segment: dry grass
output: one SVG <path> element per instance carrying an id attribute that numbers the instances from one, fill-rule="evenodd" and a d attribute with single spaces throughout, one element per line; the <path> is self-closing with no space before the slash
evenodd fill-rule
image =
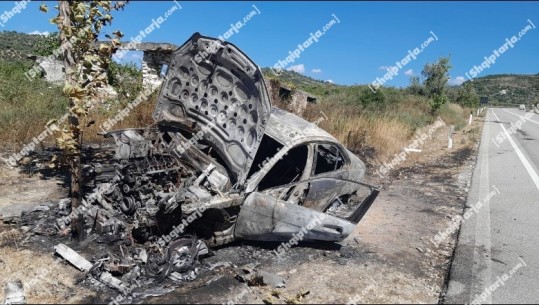
<path id="1" fill-rule="evenodd" d="M 48 120 L 61 117 L 65 112 L 57 111 L 58 114 L 45 117 L 36 118 L 32 116 L 26 117 L 21 113 L 16 121 L 8 128 L 3 128 L 0 132 L 0 139 L 6 144 L 3 148 L 15 152 L 31 142 L 33 138 L 45 131 Z M 83 139 L 84 143 L 93 143 L 103 141 L 103 137 L 97 133 L 102 132 L 100 126 L 118 113 L 127 106 L 127 103 L 116 103 L 112 106 L 96 106 L 90 110 L 88 116 L 81 121 L 82 125 L 86 125 L 88 121 L 92 120 L 96 122 L 89 127 L 83 129 Z M 153 122 L 152 115 L 156 100 L 155 95 L 149 99 L 142 102 L 130 112 L 130 114 L 112 127 L 112 129 L 133 128 L 150 126 Z M 44 140 L 40 146 L 41 147 L 55 144 L 55 138 L 60 134 L 57 132 Z M 109 107 L 109 110 L 104 109 Z"/>
<path id="2" fill-rule="evenodd" d="M 46 124 L 50 119 L 61 117 L 65 112 L 59 112 L 57 116 L 37 117 L 25 117 L 21 112 L 18 119 L 7 128 L 0 129 L 0 138 L 5 144 L 4 149 L 8 149 L 14 152 L 20 149 L 31 142 L 32 138 L 36 137 L 46 130 Z M 97 133 L 102 132 L 100 126 L 109 119 L 112 118 L 119 112 L 126 107 L 126 103 L 113 105 L 108 111 L 104 109 L 107 106 L 97 106 L 91 109 L 87 117 L 82 120 L 82 125 L 86 125 L 88 121 L 92 120 L 96 122 L 89 127 L 83 129 L 84 134 L 82 139 L 85 143 L 90 142 L 94 143 L 103 141 L 103 137 Z M 148 100 L 141 103 L 131 111 L 129 115 L 112 127 L 112 129 L 143 127 L 150 126 L 153 122 L 152 115 L 156 100 L 154 96 Z M 40 147 L 56 144 L 55 139 L 59 134 L 58 132 L 44 139 Z"/>
<path id="3" fill-rule="evenodd" d="M 391 111 L 373 112 L 366 111 L 354 105 L 331 103 L 324 103 L 316 105 L 309 105 L 304 115 L 307 120 L 314 121 L 321 116 L 320 110 L 329 118 L 319 125 L 346 145 L 352 151 L 358 154 L 371 164 L 379 164 L 390 159 L 408 145 L 415 133 L 434 121 L 435 117 L 429 114 L 430 109 L 426 101 L 416 97 L 406 96 L 401 101 L 393 105 Z M 465 111 L 457 105 L 449 105 L 449 109 L 440 115 L 449 124 L 463 124 Z"/>
<path id="4" fill-rule="evenodd" d="M 404 145 L 413 132 L 412 127 L 389 115 L 375 115 L 364 112 L 358 108 L 350 105 L 341 105 L 338 107 L 330 107 L 325 104 L 311 107 L 306 115 L 311 121 L 314 114 L 314 120 L 321 115 L 320 110 L 329 118 L 320 123 L 320 127 L 324 129 L 334 136 L 343 143 L 351 150 L 359 153 L 363 152 L 365 156 L 378 159 L 386 157 L 399 151 Z M 371 151 L 370 155 L 367 151 Z"/>
<path id="5" fill-rule="evenodd" d="M 27 303 L 33 304 L 42 303 L 79 303 L 84 301 L 86 297 L 94 295 L 95 293 L 75 283 L 75 279 L 82 274 L 73 267 L 60 262 L 60 258 L 56 258 L 52 255 L 46 255 L 27 249 L 21 249 L 24 235 L 17 229 L 3 231 L 0 235 L 0 288 L 0 300 L 4 300 L 4 288 L 7 282 L 19 280 L 22 282 Z"/>
<path id="6" fill-rule="evenodd" d="M 20 280 L 23 284 L 26 300 L 29 304 L 46 303 L 56 304 L 65 303 L 81 303 L 85 298 L 95 294 L 95 293 L 80 286 L 75 283 L 75 279 L 79 274 L 73 267 L 60 263 L 51 255 L 49 256 L 29 250 L 18 250 L 15 248 L 5 247 L 0 250 L 2 258 L 2 263 L 0 263 L 0 287 L 5 287 L 6 282 Z M 4 299 L 4 291 L 0 288 L 0 299 Z"/>
<path id="7" fill-rule="evenodd" d="M 321 122 L 320 127 L 326 130 L 352 150 L 368 158 L 379 159 L 385 159 L 400 151 L 407 143 L 417 128 L 424 125 L 431 117 L 427 115 L 429 108 L 426 102 L 414 97 L 407 96 L 403 101 L 395 104 L 392 112 L 378 113 L 366 112 L 356 105 L 340 104 L 336 107 L 327 101 L 316 105 L 309 104 L 303 116 L 310 121 L 315 121 L 321 117 L 320 110 L 329 118 Z M 141 127 L 145 127 L 153 124 L 152 114 L 156 103 L 156 94 L 147 101 L 141 103 L 122 121 L 115 125 L 114 129 Z M 95 109 L 89 116 L 96 120 L 96 124 L 86 130 L 85 141 L 94 142 L 102 140 L 101 136 L 97 135 L 100 124 L 110 118 L 123 109 L 124 105 L 119 105 L 106 112 Z M 274 105 L 289 110 L 286 104 L 273 96 Z"/>
<path id="8" fill-rule="evenodd" d="M 464 109 L 459 105 L 451 103 L 443 106 L 440 110 L 439 115 L 444 121 L 447 125 L 455 125 L 455 130 L 459 130 L 466 126 L 468 117 L 470 113 L 470 109 Z"/>
<path id="9" fill-rule="evenodd" d="M 154 123 L 152 116 L 156 102 L 156 93 L 147 100 L 144 100 L 139 104 L 122 120 L 112 126 L 111 130 L 130 128 L 147 127 Z M 93 143 L 102 141 L 103 137 L 97 133 L 103 130 L 99 127 L 108 120 L 114 117 L 127 106 L 126 102 L 121 104 L 116 104 L 107 111 L 105 109 L 96 107 L 96 108 L 90 111 L 88 117 L 96 121 L 93 125 L 85 129 L 84 142 L 89 142 Z"/>
<path id="10" fill-rule="evenodd" d="M 310 121 L 315 121 L 321 117 L 321 110 L 328 119 L 321 122 L 320 126 L 346 145 L 350 150 L 358 154 L 370 163 L 378 163 L 386 161 L 408 144 L 417 129 L 425 126 L 435 120 L 429 113 L 430 109 L 425 101 L 413 96 L 404 96 L 403 100 L 392 105 L 390 110 L 375 112 L 364 110 L 356 105 L 326 102 L 314 105 L 309 104 L 303 116 Z M 88 117 L 96 122 L 84 130 L 84 143 L 94 143 L 103 141 L 103 137 L 99 135 L 101 125 L 126 107 L 127 103 L 116 103 L 106 111 L 103 106 L 92 109 Z M 133 109 L 127 117 L 112 127 L 115 129 L 145 127 L 154 123 L 152 116 L 156 101 L 156 94 L 148 100 L 141 103 Z M 467 111 L 454 104 L 449 104 L 442 108 L 440 115 L 446 123 L 456 125 L 457 131 L 466 125 Z M 23 134 L 19 131 L 16 136 L 19 144 L 28 143 L 32 138 L 40 133 L 44 124 L 30 124 L 24 121 L 20 121 L 20 130 L 24 130 Z M 52 144 L 55 137 L 49 137 L 45 143 Z M 286 109 L 286 105 L 280 103 L 279 106 Z M 9 138 L 14 139 L 11 131 Z M 19 141 L 26 138 L 26 142 Z"/>

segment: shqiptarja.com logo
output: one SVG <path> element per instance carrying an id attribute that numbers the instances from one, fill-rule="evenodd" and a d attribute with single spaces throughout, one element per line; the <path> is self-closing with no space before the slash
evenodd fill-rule
<path id="1" fill-rule="evenodd" d="M 5 10 L 0 16 L 0 26 L 4 27 L 7 22 L 12 18 L 18 14 L 20 14 L 27 6 L 30 1 L 31 0 L 24 0 L 19 2 L 15 2 L 15 5 L 9 10 Z"/>

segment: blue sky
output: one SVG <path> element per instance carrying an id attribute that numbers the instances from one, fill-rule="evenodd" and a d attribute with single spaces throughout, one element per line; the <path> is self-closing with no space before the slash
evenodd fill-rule
<path id="1" fill-rule="evenodd" d="M 227 3 L 215 2 L 192 2 L 180 1 L 181 9 L 177 9 L 157 28 L 145 37 L 143 41 L 168 42 L 180 45 L 196 31 L 209 36 L 221 36 L 235 24 L 253 11 L 252 17 L 238 31 L 227 39 L 236 44 L 261 67 L 273 66 L 278 60 L 283 60 L 314 33 L 332 20 L 338 20 L 314 43 L 303 49 L 298 57 L 284 67 L 317 79 L 330 80 L 339 84 L 368 84 L 388 73 L 387 68 L 406 57 L 409 51 L 417 47 L 434 35 L 437 39 L 432 41 L 412 60 L 401 66 L 396 75 L 385 81 L 385 86 L 407 86 L 410 75 L 418 75 L 425 64 L 448 54 L 452 58 L 451 83 L 459 83 L 467 78 L 466 73 L 475 66 L 480 66 L 485 59 L 506 42 L 506 38 L 516 35 L 528 25 L 529 29 L 514 46 L 495 58 L 496 62 L 480 72 L 478 76 L 503 73 L 532 74 L 539 73 L 539 29 L 532 29 L 531 24 L 539 26 L 539 2 L 255 2 L 251 1 Z M 115 12 L 112 29 L 123 30 L 126 41 L 135 36 L 174 6 L 175 2 L 144 2 L 133 1 L 127 5 L 124 11 Z M 24 32 L 52 32 L 57 28 L 48 21 L 56 11 L 51 7 L 56 3 L 48 2 L 50 9 L 47 15 L 38 11 L 41 1 L 31 1 L 26 8 L 6 21 L 0 29 Z M 0 2 L 0 13 L 13 9 L 17 2 Z M 137 60 L 138 54 L 130 54 L 130 58 Z"/>

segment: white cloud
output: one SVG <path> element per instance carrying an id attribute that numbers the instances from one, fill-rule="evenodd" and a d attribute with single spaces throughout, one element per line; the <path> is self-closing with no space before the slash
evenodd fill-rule
<path id="1" fill-rule="evenodd" d="M 453 79 L 450 79 L 448 82 L 449 85 L 460 85 L 467 80 L 466 79 L 466 78 L 462 76 L 458 76 Z"/>
<path id="2" fill-rule="evenodd" d="M 320 73 L 323 71 L 320 69 L 312 69 L 311 71 L 314 73 Z"/>
<path id="3" fill-rule="evenodd" d="M 327 80 L 326 81 L 326 82 L 334 84 L 333 83 L 335 82 L 333 80 L 329 79 Z"/>
<path id="4" fill-rule="evenodd" d="M 48 36 L 49 34 L 49 32 L 48 31 L 40 32 L 36 30 L 37 31 L 34 31 L 27 34 L 33 35 L 37 35 Z"/>
<path id="5" fill-rule="evenodd" d="M 398 68 L 394 66 L 381 66 L 377 69 L 387 71 L 389 69 L 394 68 L 392 67 Z"/>
<path id="6" fill-rule="evenodd" d="M 412 76 L 413 74 L 413 69 L 408 69 L 410 70 L 407 70 L 403 73 L 407 76 Z"/>
<path id="7" fill-rule="evenodd" d="M 292 66 L 286 69 L 289 71 L 294 71 L 298 73 L 303 73 L 305 72 L 305 68 L 304 64 L 300 64 Z"/>

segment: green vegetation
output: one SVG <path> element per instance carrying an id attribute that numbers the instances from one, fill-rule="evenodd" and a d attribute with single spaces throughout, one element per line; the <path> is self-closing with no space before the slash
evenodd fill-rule
<path id="1" fill-rule="evenodd" d="M 283 71 L 278 77 L 268 68 L 264 68 L 263 72 L 266 78 L 274 79 L 281 83 L 289 87 L 298 88 L 318 97 L 321 103 L 330 103 L 333 105 L 344 105 L 354 107 L 366 115 L 382 115 L 403 120 L 403 122 L 412 126 L 414 130 L 427 124 L 434 121 L 436 114 L 428 113 L 429 107 L 429 99 L 426 94 L 425 85 L 421 84 L 418 78 L 413 79 L 413 83 L 407 88 L 382 87 L 374 92 L 365 85 L 360 85 L 344 86 L 316 80 L 292 71 Z M 415 110 L 421 108 L 421 113 L 427 109 L 426 113 L 419 115 Z M 405 107 L 401 107 L 403 103 L 410 104 L 413 108 Z"/>
<path id="2" fill-rule="evenodd" d="M 410 84 L 407 90 L 408 93 L 414 95 L 425 96 L 426 94 L 426 90 L 424 85 L 420 83 L 420 80 L 418 76 L 412 76 L 410 79 Z"/>
<path id="3" fill-rule="evenodd" d="M 456 96 L 456 91 L 446 87 L 449 64 L 448 59 L 442 59 L 438 62 L 427 66 L 426 72 L 427 81 L 423 84 L 416 78 L 411 79 L 411 85 L 407 88 L 381 87 L 374 92 L 367 86 L 363 85 L 342 86 L 316 80 L 291 71 L 284 71 L 277 76 L 269 69 L 262 69 L 266 77 L 272 79 L 275 84 L 283 83 L 288 87 L 300 89 L 317 96 L 319 103 L 314 105 L 309 104 L 303 116 L 308 120 L 313 121 L 319 119 L 321 110 L 328 119 L 321 122 L 320 126 L 340 140 L 353 151 L 361 155 L 369 162 L 374 162 L 389 157 L 398 152 L 409 143 L 407 142 L 417 130 L 433 122 L 439 116 L 448 124 L 454 124 L 459 128 L 465 125 L 466 111 L 460 106 L 449 102 L 456 102 L 456 99 L 451 100 L 446 96 L 450 93 Z M 436 109 L 432 106 L 434 99 L 444 99 L 438 102 Z"/>
<path id="4" fill-rule="evenodd" d="M 469 108 L 477 108 L 479 105 L 479 98 L 475 91 L 475 90 L 470 82 L 466 82 L 462 84 L 462 86 L 458 88 L 457 92 L 456 101 L 459 104 Z"/>
<path id="5" fill-rule="evenodd" d="M 438 115 L 448 124 L 454 124 L 459 129 L 465 126 L 471 108 L 477 107 L 478 96 L 488 96 L 491 104 L 504 101 L 516 104 L 539 101 L 539 75 L 500 75 L 477 78 L 460 86 L 447 86 L 447 73 L 449 69 L 449 60 L 440 60 L 427 66 L 422 79 L 416 77 L 410 78 L 410 85 L 406 88 L 382 87 L 373 92 L 365 85 L 344 86 L 313 79 L 292 71 L 283 71 L 277 76 L 268 68 L 263 69 L 264 76 L 293 89 L 300 89 L 317 97 L 318 104 L 309 104 L 303 116 L 310 121 L 319 120 L 321 110 L 328 118 L 319 125 L 335 136 L 354 151 L 374 160 L 392 156 L 405 146 L 417 130 L 433 122 Z M 22 145 L 44 130 L 47 121 L 61 117 L 67 110 L 67 101 L 62 95 L 62 89 L 39 79 L 30 82 L 23 74 L 34 64 L 26 58 L 26 54 L 48 54 L 57 46 L 55 38 L 11 32 L 0 32 L 0 45 L 9 46 L 13 54 L 24 54 L 24 60 L 17 57 L 0 58 L 0 138 L 11 147 Z M 91 110 L 96 123 L 85 132 L 84 141 L 97 141 L 101 139 L 97 134 L 100 123 L 114 115 L 137 96 L 142 86 L 141 72 L 136 66 L 122 65 L 111 62 L 106 78 L 118 93 L 118 97 L 106 104 L 101 104 Z M 147 103 L 141 104 L 123 121 L 113 128 L 137 127 L 146 126 L 154 121 L 151 117 L 155 100 L 155 96 Z M 27 39 L 32 44 L 5 42 L 6 39 L 22 41 Z M 442 100 L 435 100 L 436 96 L 443 96 Z M 499 94 L 501 90 L 506 90 L 506 95 Z M 46 143 L 53 144 L 52 138 Z"/>
<path id="6" fill-rule="evenodd" d="M 0 34 L 0 60 L 15 61 L 13 60 L 31 62 L 27 55 L 39 55 L 39 48 L 43 46 L 47 40 L 46 36 L 25 34 L 12 31 L 2 31 Z"/>
<path id="7" fill-rule="evenodd" d="M 59 49 L 60 47 L 60 40 L 58 32 L 55 32 L 48 35 L 49 36 L 44 36 L 42 39 L 38 40 L 35 46 L 35 52 L 37 55 L 44 56 L 48 56 L 52 55 L 54 51 Z"/>
<path id="8" fill-rule="evenodd" d="M 425 78 L 424 85 L 426 92 L 427 96 L 430 98 L 431 110 L 434 113 L 438 111 L 442 106 L 446 104 L 448 100 L 446 92 L 447 83 L 449 79 L 449 75 L 448 73 L 451 67 L 449 63 L 449 57 L 441 57 L 437 62 L 430 64 L 426 64 L 422 72 L 423 77 Z"/>
<path id="9" fill-rule="evenodd" d="M 24 73 L 29 70 L 31 66 L 28 62 L 14 61 L 9 62 L 0 60 L 0 139 L 4 143 L 3 148 L 13 148 L 28 143 L 35 136 L 44 130 L 46 123 L 50 120 L 59 118 L 65 113 L 67 106 L 67 100 L 62 94 L 62 88 L 54 86 L 39 78 L 31 82 L 25 77 Z M 50 138 L 49 143 L 54 142 Z"/>
<path id="10" fill-rule="evenodd" d="M 68 105 L 67 99 L 63 93 L 63 87 L 46 82 L 43 78 L 28 79 L 25 74 L 35 65 L 35 61 L 29 59 L 28 55 L 49 55 L 58 47 L 57 38 L 13 32 L 0 32 L 0 45 L 9 50 L 3 49 L 0 53 L 7 56 L 0 56 L 0 139 L 4 143 L 3 148 L 14 151 L 19 149 L 45 130 L 47 122 L 58 119 L 67 113 Z M 84 136 L 85 141 L 98 141 L 102 138 L 97 133 L 99 124 L 122 109 L 139 94 L 142 86 L 142 72 L 133 65 L 123 65 L 112 62 L 107 75 L 108 80 L 112 86 L 118 93 L 117 98 L 110 101 L 106 104 L 99 104 L 89 111 L 95 114 L 96 124 L 89 128 Z M 136 109 L 131 116 L 116 126 L 120 128 L 128 126 L 142 126 L 150 123 L 154 99 L 147 105 L 139 105 L 140 109 Z M 51 136 L 44 140 L 44 145 L 53 145 L 55 138 Z M 147 116 L 142 116 L 142 111 L 149 112 Z"/>
<path id="11" fill-rule="evenodd" d="M 122 100 L 127 100 L 132 97 L 134 98 L 142 89 L 142 73 L 140 69 L 134 64 L 119 64 L 115 62 L 111 62 L 108 70 L 107 71 L 108 84 L 114 87 Z"/>
<path id="12" fill-rule="evenodd" d="M 266 79 L 274 79 L 288 87 L 300 89 L 318 97 L 325 97 L 337 94 L 343 94 L 348 97 L 355 96 L 359 89 L 367 86 L 343 86 L 319 80 L 316 80 L 310 77 L 297 73 L 298 72 L 283 70 L 277 75 L 269 68 L 262 68 L 262 71 Z"/>

